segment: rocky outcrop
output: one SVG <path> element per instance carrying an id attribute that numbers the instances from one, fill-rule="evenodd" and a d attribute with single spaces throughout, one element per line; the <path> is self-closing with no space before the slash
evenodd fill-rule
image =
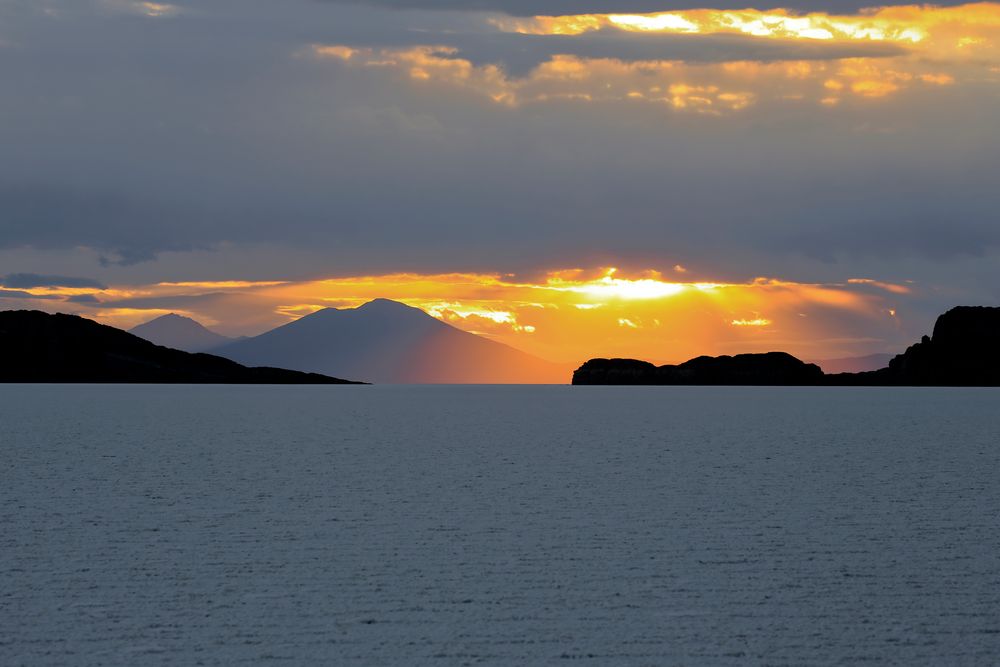
<path id="1" fill-rule="evenodd" d="M 206 354 L 193 354 L 159 346 L 124 331 L 73 315 L 49 314 L 37 311 L 0 311 L 0 382 L 172 383 L 269 384 L 355 384 L 348 381 L 322 375 L 272 368 L 248 368 L 227 359 Z"/>
<path id="2" fill-rule="evenodd" d="M 870 383 L 922 386 L 1000 386 L 1000 308 L 963 306 L 951 309 L 938 318 L 931 337 L 926 336 L 890 361 L 888 368 L 869 374 L 858 374 L 858 379 Z"/>
<path id="3" fill-rule="evenodd" d="M 745 354 L 715 357 L 701 356 L 678 365 L 656 366 L 647 362 L 628 359 L 594 359 L 587 362 L 574 373 L 573 384 L 578 385 L 823 385 L 823 374 L 820 368 L 814 364 L 808 364 L 786 353 L 780 352 L 770 352 L 761 354 Z"/>

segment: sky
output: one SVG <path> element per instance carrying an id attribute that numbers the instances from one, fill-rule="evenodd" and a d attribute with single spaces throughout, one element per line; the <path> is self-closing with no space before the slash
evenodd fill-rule
<path id="1" fill-rule="evenodd" d="M 453 324 L 555 361 L 576 362 L 595 356 L 631 356 L 672 363 L 699 354 L 785 350 L 809 360 L 899 351 L 931 329 L 935 316 L 953 305 L 1000 303 L 1000 4 L 888 5 L 810 0 L 772 4 L 721 0 L 707 5 L 679 0 L 386 0 L 347 2 L 331 0 L 0 0 L 0 307 L 72 312 L 126 328 L 171 311 L 190 316 L 228 335 L 253 335 L 323 307 L 352 307 L 376 297 L 396 298 Z"/>

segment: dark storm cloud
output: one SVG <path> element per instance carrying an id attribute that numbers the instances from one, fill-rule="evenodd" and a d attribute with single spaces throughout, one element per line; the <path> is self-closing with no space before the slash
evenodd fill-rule
<path id="1" fill-rule="evenodd" d="M 560 15 L 599 13 L 647 13 L 685 9 L 707 8 L 716 9 L 762 9 L 785 8 L 803 12 L 814 11 L 832 13 L 852 13 L 867 7 L 898 4 L 913 4 L 907 0 L 887 0 L 883 2 L 873 2 L 865 0 L 631 0 L 316 0 L 322 2 L 335 2 L 401 9 L 420 9 L 462 11 L 484 11 L 501 12 L 517 16 Z M 947 0 L 937 4 L 946 5 L 961 4 L 954 0 Z"/>
<path id="2" fill-rule="evenodd" d="M 105 285 L 95 280 L 87 278 L 35 274 L 27 273 L 15 273 L 0 277 L 0 286 L 19 289 L 27 289 L 41 287 L 93 288 L 101 290 L 107 289 Z"/>

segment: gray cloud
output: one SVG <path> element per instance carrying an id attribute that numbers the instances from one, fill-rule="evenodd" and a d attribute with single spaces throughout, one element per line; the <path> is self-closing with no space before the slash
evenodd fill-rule
<path id="1" fill-rule="evenodd" d="M 81 295 L 76 295 L 68 297 L 66 300 L 72 303 L 88 305 L 96 305 L 101 303 L 99 299 L 93 294 L 85 294 Z"/>
<path id="2" fill-rule="evenodd" d="M 211 306 L 211 305 L 240 300 L 243 295 L 224 292 L 212 292 L 200 294 L 168 296 L 143 297 L 102 301 L 102 305 L 109 308 L 154 309 L 166 310 L 173 309 L 186 309 Z"/>
<path id="3" fill-rule="evenodd" d="M 15 290 L 0 289 L 0 299 L 29 300 L 61 300 L 62 297 L 55 295 L 35 295 L 25 291 Z"/>
<path id="4" fill-rule="evenodd" d="M 518 16 L 587 14 L 592 13 L 646 13 L 706 7 L 716 9 L 745 9 L 749 6 L 760 9 L 786 8 L 803 12 L 818 11 L 833 13 L 852 13 L 866 7 L 899 4 L 913 4 L 905 0 L 899 0 L 874 3 L 867 0 L 771 0 L 752 2 L 745 0 L 712 0 L 707 2 L 694 0 L 319 0 L 330 2 L 341 2 L 398 9 L 422 9 L 456 11 L 486 11 L 501 12 Z M 961 4 L 959 0 L 946 0 L 942 5 Z"/>
<path id="5" fill-rule="evenodd" d="M 0 276 L 0 286 L 21 289 L 27 289 L 41 287 L 95 288 L 103 291 L 107 287 L 96 280 L 86 278 L 24 273 L 14 273 L 4 276 Z"/>

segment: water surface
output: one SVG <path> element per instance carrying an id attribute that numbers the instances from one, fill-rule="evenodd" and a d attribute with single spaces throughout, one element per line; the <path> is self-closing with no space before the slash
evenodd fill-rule
<path id="1" fill-rule="evenodd" d="M 982 665 L 1000 662 L 1000 391 L 987 389 L 510 387 L 0 386 L 0 664 L 350 664 L 828 665 L 833 664 Z"/>

